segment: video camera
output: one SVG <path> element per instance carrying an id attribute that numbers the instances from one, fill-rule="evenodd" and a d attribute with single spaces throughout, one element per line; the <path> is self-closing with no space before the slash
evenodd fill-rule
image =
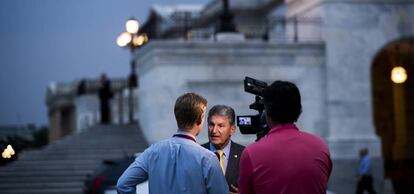
<path id="1" fill-rule="evenodd" d="M 249 115 L 237 116 L 237 124 L 242 134 L 256 134 L 257 138 L 256 141 L 257 141 L 268 133 L 270 129 L 267 125 L 264 113 L 264 105 L 262 93 L 265 87 L 267 87 L 267 83 L 262 81 L 251 78 L 246 76 L 244 80 L 244 91 L 255 95 L 255 102 L 249 105 L 249 108 L 258 111 L 258 114 L 254 115 Z"/>

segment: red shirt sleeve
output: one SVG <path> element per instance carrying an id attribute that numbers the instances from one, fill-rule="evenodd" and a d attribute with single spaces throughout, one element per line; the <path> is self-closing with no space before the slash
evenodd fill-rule
<path id="1" fill-rule="evenodd" d="M 240 161 L 239 177 L 238 184 L 238 193 L 241 194 L 254 194 L 253 179 L 252 175 L 253 173 L 253 167 L 250 156 L 248 152 L 248 149 L 245 149 L 242 154 Z"/>

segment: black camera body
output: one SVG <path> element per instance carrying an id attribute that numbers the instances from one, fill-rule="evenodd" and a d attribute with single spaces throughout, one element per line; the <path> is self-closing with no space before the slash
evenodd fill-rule
<path id="1" fill-rule="evenodd" d="M 242 134 L 256 134 L 257 137 L 256 142 L 265 135 L 267 134 L 270 129 L 267 125 L 264 113 L 264 105 L 262 93 L 265 88 L 267 87 L 267 83 L 256 79 L 252 78 L 246 76 L 244 80 L 244 91 L 255 95 L 255 102 L 249 105 L 249 108 L 258 111 L 258 114 L 254 115 L 243 115 L 237 116 L 237 124 Z"/>

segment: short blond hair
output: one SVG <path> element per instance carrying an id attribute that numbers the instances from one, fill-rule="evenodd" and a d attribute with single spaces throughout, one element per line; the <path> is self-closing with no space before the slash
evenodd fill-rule
<path id="1" fill-rule="evenodd" d="M 207 100 L 203 97 L 195 93 L 186 93 L 177 98 L 177 99 L 175 103 L 174 112 L 177 123 L 178 128 L 180 129 L 184 129 L 191 128 L 195 123 L 199 122 L 199 120 L 203 113 L 203 108 L 207 106 Z"/>

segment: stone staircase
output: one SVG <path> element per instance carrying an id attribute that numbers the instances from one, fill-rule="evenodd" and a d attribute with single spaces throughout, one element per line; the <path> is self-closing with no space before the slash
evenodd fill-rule
<path id="1" fill-rule="evenodd" d="M 128 155 L 143 151 L 148 145 L 138 125 L 97 125 L 81 133 L 68 136 L 61 140 L 55 142 L 40 150 L 33 150 L 21 153 L 18 160 L 0 168 L 0 194 L 82 194 L 84 182 L 88 174 L 92 173 L 94 169 L 100 165 L 103 159 L 119 158 Z"/>

